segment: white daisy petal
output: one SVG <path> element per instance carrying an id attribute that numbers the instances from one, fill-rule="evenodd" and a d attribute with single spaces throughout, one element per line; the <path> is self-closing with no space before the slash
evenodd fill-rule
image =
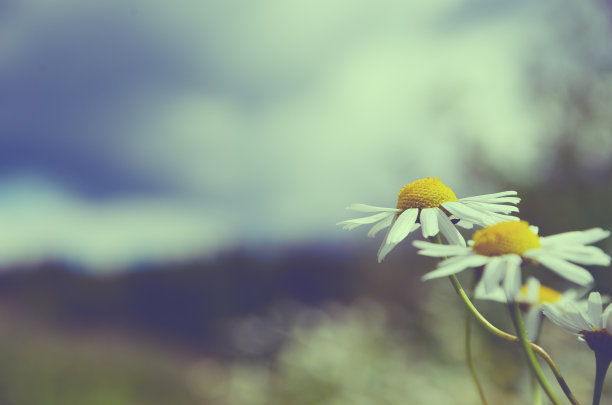
<path id="1" fill-rule="evenodd" d="M 517 212 L 520 210 L 516 206 L 510 205 L 496 204 L 480 202 L 473 202 L 468 201 L 465 204 L 470 207 L 476 209 L 485 210 L 490 212 L 507 214 L 513 212 Z"/>
<path id="2" fill-rule="evenodd" d="M 438 221 L 436 216 L 436 212 L 440 209 L 436 208 L 423 208 L 420 213 L 420 221 L 422 229 L 422 233 L 424 238 L 432 237 L 438 234 L 439 231 L 438 226 Z"/>
<path id="3" fill-rule="evenodd" d="M 591 274 L 586 269 L 556 257 L 549 255 L 538 255 L 537 259 L 541 264 L 563 277 L 573 282 L 582 286 L 591 286 L 594 280 Z M 530 257 L 525 254 L 525 256 Z"/>
<path id="4" fill-rule="evenodd" d="M 527 338 L 531 341 L 537 340 L 541 322 L 541 317 L 542 317 L 540 308 L 536 306 L 531 306 L 524 317 L 524 324 L 527 335 Z"/>
<path id="5" fill-rule="evenodd" d="M 492 257 L 485 267 L 482 278 L 481 283 L 483 286 L 486 294 L 492 293 L 495 289 L 499 288 L 500 281 L 503 279 L 504 273 L 504 264 L 503 260 L 499 257 Z"/>
<path id="6" fill-rule="evenodd" d="M 583 329 L 568 320 L 565 316 L 561 311 L 550 304 L 544 304 L 542 308 L 544 315 L 548 318 L 554 323 L 570 332 L 570 333 L 577 334 Z"/>
<path id="7" fill-rule="evenodd" d="M 485 286 L 483 282 L 484 277 L 476 286 L 474 290 L 474 296 L 476 299 L 480 299 L 503 303 L 507 303 L 506 296 L 501 286 L 497 285 L 497 287 L 488 292 L 485 291 Z"/>
<path id="8" fill-rule="evenodd" d="M 594 246 L 575 245 L 549 245 L 547 244 L 542 246 L 539 250 L 576 263 L 588 265 L 602 265 L 606 266 L 610 264 L 610 257 L 600 249 Z"/>
<path id="9" fill-rule="evenodd" d="M 442 262 L 440 267 L 422 276 L 421 280 L 426 281 L 431 279 L 445 277 L 462 271 L 468 268 L 481 266 L 487 263 L 490 259 L 489 257 L 472 254 L 461 258 L 461 260 L 457 260 L 450 264 L 447 264 L 448 261 Z"/>
<path id="10" fill-rule="evenodd" d="M 528 304 L 534 305 L 538 303 L 539 299 L 541 283 L 537 278 L 533 277 L 529 277 L 526 283 L 526 290 L 525 299 Z"/>
<path id="11" fill-rule="evenodd" d="M 438 218 L 439 229 L 442 234 L 450 244 L 462 246 L 467 246 L 463 237 L 455 227 L 447 216 L 439 209 L 435 211 Z"/>
<path id="12" fill-rule="evenodd" d="M 365 224 L 374 223 L 394 214 L 383 212 L 383 213 L 373 214 L 375 215 L 355 219 L 342 221 L 337 223 L 336 225 L 344 225 L 344 227 L 348 229 L 352 229 L 358 226 Z"/>
<path id="13" fill-rule="evenodd" d="M 608 333 L 612 334 L 612 314 L 611 316 L 612 310 L 612 304 L 609 304 L 603 313 L 602 318 L 602 323 Z"/>
<path id="14" fill-rule="evenodd" d="M 567 311 L 566 310 L 565 315 L 571 323 L 577 327 L 581 330 L 591 330 L 595 325 L 590 324 L 585 318 L 579 311 L 573 312 L 575 311 Z"/>
<path id="15" fill-rule="evenodd" d="M 610 232 L 599 228 L 593 228 L 588 230 L 567 232 L 545 237 L 541 237 L 541 243 L 543 244 L 589 244 L 594 243 L 606 238 L 610 235 Z"/>
<path id="16" fill-rule="evenodd" d="M 588 305 L 587 314 L 590 320 L 592 325 L 596 328 L 601 329 L 603 328 L 602 321 L 602 304 L 601 295 L 597 292 L 592 292 L 589 296 L 588 301 Z"/>
<path id="17" fill-rule="evenodd" d="M 374 237 L 380 230 L 384 229 L 392 224 L 394 217 L 394 215 L 389 215 L 388 217 L 375 224 L 370 230 L 367 235 L 370 237 Z"/>
<path id="18" fill-rule="evenodd" d="M 461 227 L 465 229 L 472 229 L 474 225 L 474 224 L 466 220 L 459 220 L 454 224 L 457 226 Z M 452 217 L 451 219 L 453 219 Z"/>
<path id="19" fill-rule="evenodd" d="M 488 202 L 489 200 L 498 199 L 504 197 L 512 196 L 517 195 L 517 191 L 506 191 L 502 192 L 498 192 L 498 193 L 479 195 L 460 199 L 463 201 L 471 201 L 469 200 L 475 201 L 479 201 Z M 520 201 L 520 198 L 517 199 Z"/>
<path id="20" fill-rule="evenodd" d="M 471 249 L 466 247 L 455 245 L 445 245 L 434 243 L 427 242 L 419 240 L 415 240 L 412 245 L 420 249 L 418 253 L 421 255 L 433 257 L 447 257 L 451 256 L 464 255 L 471 252 Z"/>
<path id="21" fill-rule="evenodd" d="M 514 301 L 517 295 L 520 291 L 521 285 L 521 270 L 520 266 L 521 260 L 519 256 L 513 255 L 508 255 L 504 257 L 505 271 L 505 275 L 503 284 L 506 295 L 508 301 Z"/>
<path id="22" fill-rule="evenodd" d="M 415 208 L 405 210 L 397 219 L 391 228 L 387 238 L 388 243 L 396 244 L 402 241 L 409 233 L 415 229 L 414 226 L 416 222 L 419 210 Z"/>
<path id="23" fill-rule="evenodd" d="M 465 219 L 473 223 L 482 224 L 486 221 L 487 215 L 484 215 L 480 212 L 470 207 L 465 204 L 456 201 L 454 202 L 445 202 L 441 204 L 445 209 L 455 216 L 460 219 Z"/>
<path id="24" fill-rule="evenodd" d="M 397 245 L 396 243 L 392 244 L 388 242 L 388 237 L 390 232 L 393 227 L 395 220 L 394 220 L 391 226 L 392 227 L 388 229 L 386 234 L 380 247 L 377 254 L 378 260 L 379 263 L 383 261 L 387 254 Z"/>
<path id="25" fill-rule="evenodd" d="M 388 231 L 385 237 L 385 239 L 379 249 L 378 254 L 378 261 L 379 263 L 383 261 L 386 256 L 398 243 L 390 243 L 388 240 L 388 236 L 393 226 L 393 224 L 390 229 Z M 418 223 L 414 223 L 412 228 L 409 232 L 409 233 L 419 228 L 420 225 Z"/>
<path id="26" fill-rule="evenodd" d="M 350 210 L 362 212 L 400 212 L 401 210 L 396 208 L 382 207 L 368 205 L 364 204 L 357 203 L 349 205 L 349 206 L 345 209 Z"/>

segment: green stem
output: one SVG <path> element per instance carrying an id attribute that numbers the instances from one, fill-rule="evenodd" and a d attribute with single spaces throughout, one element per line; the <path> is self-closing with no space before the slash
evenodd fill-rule
<path id="1" fill-rule="evenodd" d="M 532 373 L 531 378 L 532 391 L 533 405 L 542 405 L 542 397 L 540 388 L 536 377 Z M 542 326 L 542 322 L 540 322 L 538 326 L 538 330 L 533 341 L 534 345 L 538 343 L 538 338 L 539 338 Z"/>
<path id="2" fill-rule="evenodd" d="M 451 275 L 449 278 L 453 287 L 466 307 L 474 317 L 487 331 L 504 340 L 515 343 L 520 343 L 520 339 L 517 337 L 500 330 L 493 325 L 485 318 L 480 313 L 474 306 L 466 294 L 455 275 Z M 534 343 L 530 343 L 532 350 L 544 360 L 546 361 L 563 391 L 572 405 L 580 405 L 578 401 L 574 396 L 564 379 L 560 371 L 552 359 L 544 349 Z"/>
<path id="3" fill-rule="evenodd" d="M 531 378 L 532 386 L 533 404 L 536 405 L 542 405 L 542 397 L 540 388 L 538 382 L 536 378 L 532 376 Z"/>
<path id="4" fill-rule="evenodd" d="M 513 323 L 524 351 L 527 357 L 528 364 L 530 367 L 537 380 L 547 395 L 554 404 L 560 405 L 559 401 L 556 397 L 549 384 L 540 367 L 536 357 L 528 339 L 524 326 L 519 307 L 517 302 L 510 302 L 508 305 Z"/>
<path id="5" fill-rule="evenodd" d="M 471 342 L 472 320 L 470 315 L 470 311 L 467 307 L 465 310 L 465 340 L 466 360 L 468 368 L 473 379 L 479 394 L 481 400 L 484 405 L 488 405 L 484 391 L 480 381 L 478 377 L 472 355 Z"/>
<path id="6" fill-rule="evenodd" d="M 592 405 L 599 405 L 604 382 L 607 371 L 611 361 L 610 357 L 606 356 L 598 355 L 598 351 L 595 352 L 596 364 L 596 374 L 594 386 L 593 400 Z"/>

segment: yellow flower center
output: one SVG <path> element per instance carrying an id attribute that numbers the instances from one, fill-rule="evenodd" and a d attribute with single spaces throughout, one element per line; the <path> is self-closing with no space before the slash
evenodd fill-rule
<path id="1" fill-rule="evenodd" d="M 502 222 L 485 228 L 476 232 L 472 239 L 474 243 L 472 250 L 480 255 L 489 256 L 498 256 L 512 253 L 522 255 L 525 251 L 536 248 L 541 246 L 538 235 L 531 231 L 529 224 L 525 221 L 514 222 Z"/>
<path id="2" fill-rule="evenodd" d="M 554 303 L 559 300 L 561 296 L 561 292 L 558 291 L 546 286 L 540 286 L 538 300 L 538 304 L 549 303 Z M 523 285 L 521 289 L 521 295 L 526 296 L 527 292 L 527 286 Z"/>
<path id="3" fill-rule="evenodd" d="M 433 178 L 427 177 L 428 178 L 418 180 L 408 184 L 403 187 L 398 194 L 397 208 L 403 211 L 410 208 L 428 208 L 439 207 L 442 203 L 447 202 L 456 201 L 457 197 L 452 190 L 441 182 L 437 177 Z"/>

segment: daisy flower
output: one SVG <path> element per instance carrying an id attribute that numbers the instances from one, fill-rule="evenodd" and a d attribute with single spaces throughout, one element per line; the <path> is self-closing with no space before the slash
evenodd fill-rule
<path id="1" fill-rule="evenodd" d="M 602 350 L 612 356 L 612 303 L 603 311 L 602 299 L 600 293 L 592 291 L 589 295 L 586 305 L 581 305 L 575 302 L 569 302 L 561 306 L 554 306 L 545 304 L 543 308 L 544 315 L 553 322 L 567 331 L 578 336 L 580 340 L 586 342 L 592 350 L 597 352 Z"/>
<path id="2" fill-rule="evenodd" d="M 563 305 L 569 302 L 573 302 L 586 293 L 586 291 L 582 292 L 576 289 L 568 289 L 562 293 L 552 288 L 541 285 L 540 281 L 534 277 L 529 277 L 514 299 L 518 304 L 524 314 L 523 318 L 528 339 L 532 341 L 536 341 L 539 334 L 542 317 L 543 304 L 547 304 L 554 307 Z M 474 290 L 474 298 L 479 299 L 488 300 L 503 303 L 507 303 L 506 294 L 501 286 L 496 287 L 495 289 L 487 293 L 485 290 L 484 283 L 479 283 Z"/>
<path id="3" fill-rule="evenodd" d="M 589 296 L 586 305 L 578 305 L 581 303 L 571 302 L 559 307 L 544 305 L 544 314 L 554 323 L 571 333 L 578 336 L 579 340 L 586 342 L 590 349 L 594 351 L 596 362 L 596 371 L 592 404 L 599 405 L 604 381 L 607 370 L 612 359 L 612 305 L 608 305 L 604 312 L 601 295 L 597 292 L 592 292 Z"/>
<path id="4" fill-rule="evenodd" d="M 585 245 L 607 238 L 611 232 L 596 228 L 584 231 L 567 232 L 546 237 L 538 237 L 538 229 L 524 221 L 518 222 L 501 222 L 477 231 L 467 246 L 443 245 L 414 240 L 413 245 L 420 249 L 419 254 L 435 257 L 450 257 L 450 259 L 440 262 L 437 269 L 422 276 L 423 281 L 447 276 L 458 273 L 468 268 L 485 267 L 480 283 L 484 283 L 485 292 L 490 292 L 502 282 L 507 297 L 511 300 L 519 293 L 521 284 L 521 264 L 527 260 L 539 263 L 572 282 L 585 287 L 591 286 L 594 278 L 586 269 L 575 264 L 608 266 L 611 258 L 599 248 Z"/>
<path id="5" fill-rule="evenodd" d="M 465 241 L 454 224 L 470 229 L 474 223 L 484 227 L 502 221 L 519 219 L 505 214 L 518 211 L 517 207 L 508 204 L 516 204 L 521 200 L 516 195 L 516 191 L 509 191 L 458 199 L 453 191 L 438 179 L 428 177 L 408 184 L 400 190 L 396 207 L 392 208 L 373 206 L 362 204 L 352 204 L 346 209 L 374 214 L 369 216 L 338 222 L 345 229 L 351 230 L 364 224 L 374 224 L 367 235 L 373 237 L 382 229 L 389 228 L 378 253 L 379 263 L 399 243 L 410 233 L 421 227 L 423 237 L 427 238 L 435 236 L 441 233 L 450 244 L 465 246 Z"/>

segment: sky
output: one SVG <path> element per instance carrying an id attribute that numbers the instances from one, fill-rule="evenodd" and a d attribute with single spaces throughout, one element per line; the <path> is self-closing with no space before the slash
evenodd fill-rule
<path id="1" fill-rule="evenodd" d="M 4 235 L 0 248 L 0 267 L 55 259 L 64 260 L 92 271 L 122 271 L 142 262 L 164 262 L 211 255 L 238 246 L 340 240 L 349 237 L 333 224 L 352 215 L 342 209 L 354 201 L 392 207 L 401 185 L 426 176 L 438 176 L 459 195 L 502 191 L 473 177 L 468 163 L 476 157 L 516 181 L 535 181 L 550 159 L 548 144 L 561 132 L 556 126 L 566 111 L 569 83 L 579 82 L 586 69 L 609 70 L 609 17 L 595 2 L 474 0 L 412 1 L 232 1 L 42 0 L 4 0 L 0 5 L 0 223 Z M 609 159 L 608 149 L 586 144 L 583 160 L 590 162 Z M 606 107 L 590 129 L 594 137 L 605 137 Z M 612 91 L 612 80 L 604 79 L 593 96 L 607 100 Z M 572 31 L 559 30 L 567 21 L 587 22 Z M 547 92 L 534 93 L 534 70 Z M 562 35 L 578 38 L 570 46 Z"/>

